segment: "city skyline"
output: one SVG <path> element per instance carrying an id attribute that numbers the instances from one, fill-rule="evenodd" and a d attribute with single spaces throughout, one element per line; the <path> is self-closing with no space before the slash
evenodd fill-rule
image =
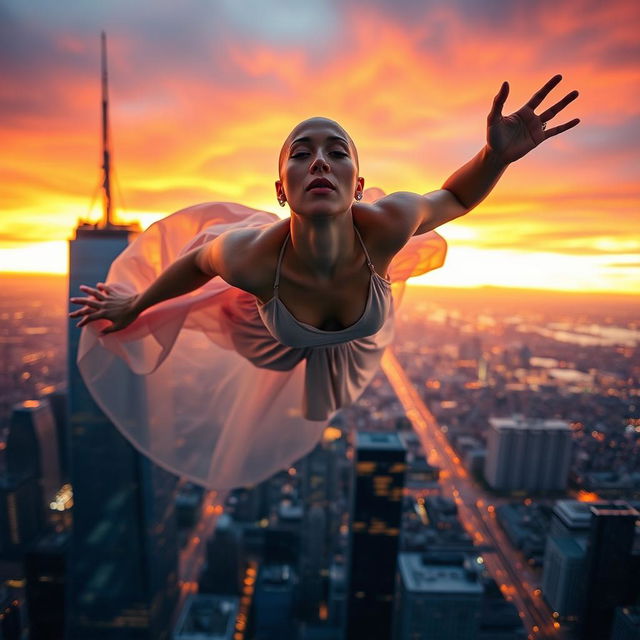
<path id="1" fill-rule="evenodd" d="M 293 600 L 303 598 L 309 606 L 296 612 L 297 640 L 337 640 L 349 608 L 349 529 L 362 526 L 346 495 L 359 459 L 346 437 L 367 430 L 379 437 L 401 435 L 408 446 L 399 553 L 421 579 L 410 581 L 397 565 L 394 618 L 401 639 L 411 630 L 433 635 L 422 612 L 435 606 L 441 614 L 437 625 L 466 625 L 473 640 L 487 640 L 496 628 L 528 629 L 536 639 L 583 640 L 579 630 L 581 593 L 569 601 L 571 577 L 587 569 L 589 507 L 627 500 L 637 510 L 640 493 L 637 347 L 640 335 L 632 304 L 576 294 L 532 295 L 522 305 L 517 297 L 493 290 L 490 295 L 433 288 L 429 295 L 410 285 L 399 308 L 395 352 L 356 404 L 342 411 L 314 452 L 255 487 L 207 497 L 184 484 L 166 514 L 175 511 L 178 529 L 180 599 L 174 633 L 209 610 L 211 623 L 247 640 L 260 630 L 289 624 Z M 10 435 L 0 446 L 16 462 L 11 433 L 20 431 L 20 413 L 37 411 L 65 379 L 75 345 L 67 339 L 66 278 L 50 278 L 47 288 L 37 287 L 37 278 L 22 277 L 31 287 L 9 287 L 2 299 L 2 357 L 9 365 L 3 373 L 2 417 L 10 423 Z M 493 417 L 516 415 L 568 421 L 573 451 L 567 490 L 549 492 L 490 490 L 485 473 L 491 446 L 489 428 Z M 71 578 L 63 538 L 44 538 L 25 560 L 29 625 L 53 624 L 54 602 L 60 602 L 62 585 Z M 79 526 L 83 494 L 97 495 L 92 482 L 80 481 L 76 462 L 76 480 L 57 495 L 48 517 L 61 525 L 70 519 Z M 3 564 L 5 582 L 16 608 L 24 607 L 20 564 Z M 620 624 L 637 625 L 637 606 L 614 610 L 607 603 L 604 623 L 627 616 Z M 25 518 L 31 502 L 8 481 L 4 492 L 16 496 L 19 517 Z M 153 499 L 153 512 L 165 513 L 166 490 Z M 126 518 L 128 526 L 142 526 L 146 508 Z M 172 547 L 156 555 L 158 568 L 171 560 Z M 383 533 L 380 517 L 373 512 L 371 535 Z M 384 473 L 373 483 L 383 494 L 390 476 Z M 102 431 L 95 419 L 83 437 Z M 81 398 L 71 386 L 58 397 Z M 161 529 L 151 528 L 145 538 L 150 545 Z M 112 457 L 122 469 L 129 456 L 118 454 Z M 640 555 L 632 554 L 629 565 L 636 567 Z M 55 625 L 69 624 L 60 618 L 59 604 Z M 247 551 L 238 556 L 239 537 Z M 460 597 L 470 595 L 462 613 Z M 554 521 L 555 513 L 563 516 L 562 527 Z M 96 499 L 96 507 L 113 501 Z M 309 549 L 326 549 L 316 557 Z M 77 449 L 82 429 L 73 438 Z M 382 554 L 374 554 L 379 570 Z"/>
<path id="2" fill-rule="evenodd" d="M 275 2 L 241 11 L 231 2 L 149 12 L 146 5 L 77 6 L 61 12 L 50 1 L 36 8 L 9 1 L 3 7 L 6 96 L 1 108 L 4 149 L 0 164 L 4 208 L 0 231 L 0 271 L 66 273 L 66 244 L 79 217 L 98 220 L 100 207 L 89 208 L 99 177 L 99 31 L 108 33 L 113 146 L 117 180 L 116 217 L 119 222 L 140 221 L 142 228 L 178 209 L 207 200 L 235 201 L 280 213 L 274 194 L 277 151 L 292 125 L 317 112 L 341 121 L 357 142 L 366 187 L 424 192 L 433 190 L 483 146 L 486 115 L 503 79 L 511 83 L 504 114 L 517 110 L 552 74 L 562 73 L 564 79 L 542 105 L 549 106 L 575 88 L 581 97 L 556 118 L 558 124 L 577 116 L 583 121 L 576 129 L 551 139 L 509 169 L 492 194 L 471 214 L 440 229 L 451 247 L 444 267 L 417 281 L 438 286 L 499 286 L 580 291 L 635 292 L 640 284 L 637 183 L 631 170 L 637 155 L 637 47 L 634 36 L 640 15 L 636 4 L 620 0 L 606 5 L 576 0 L 550 10 L 547 2 L 476 5 L 470 2 L 393 4 L 380 0 L 372 4 L 324 2 L 306 6 Z"/>

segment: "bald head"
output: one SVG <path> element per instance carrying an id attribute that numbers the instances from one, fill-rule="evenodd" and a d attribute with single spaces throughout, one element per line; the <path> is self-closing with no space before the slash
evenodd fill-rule
<path id="1" fill-rule="evenodd" d="M 316 125 L 325 125 L 334 128 L 338 134 L 344 136 L 348 142 L 356 164 L 359 170 L 359 161 L 356 147 L 351 137 L 341 125 L 335 121 L 328 118 L 316 116 L 305 120 L 294 127 L 284 142 L 280 151 L 278 164 L 279 176 L 281 177 L 282 166 L 291 143 L 295 140 L 305 127 L 310 127 Z"/>

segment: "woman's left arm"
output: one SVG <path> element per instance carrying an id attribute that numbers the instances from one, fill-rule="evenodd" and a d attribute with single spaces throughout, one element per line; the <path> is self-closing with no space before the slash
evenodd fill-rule
<path id="1" fill-rule="evenodd" d="M 487 144 L 478 154 L 454 173 L 446 180 L 441 189 L 418 197 L 417 206 L 418 214 L 417 227 L 413 235 L 424 233 L 465 214 L 478 205 L 491 191 L 509 164 L 522 157 L 545 140 L 577 125 L 580 120 L 576 119 L 546 130 L 546 123 L 578 96 L 578 91 L 572 91 L 561 100 L 537 116 L 534 111 L 549 93 L 562 79 L 562 75 L 556 75 L 537 91 L 523 107 L 511 115 L 503 116 L 502 109 L 509 92 L 509 85 L 505 81 L 495 98 L 487 120 Z M 407 206 L 407 194 L 403 194 Z"/>

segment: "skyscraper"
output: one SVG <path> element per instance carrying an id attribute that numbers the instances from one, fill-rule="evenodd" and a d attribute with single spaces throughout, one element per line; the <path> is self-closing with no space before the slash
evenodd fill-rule
<path id="1" fill-rule="evenodd" d="M 606 502 L 584 502 L 576 500 L 563 499 L 555 502 L 550 522 L 549 531 L 549 536 L 564 537 L 570 537 L 585 544 L 589 536 L 590 525 L 592 514 L 590 508 Z"/>
<path id="2" fill-rule="evenodd" d="M 391 633 L 396 566 L 401 518 L 402 499 L 406 466 L 406 448 L 396 433 L 373 433 L 357 432 L 355 442 L 355 476 L 352 488 L 351 513 L 352 517 L 350 553 L 350 573 L 348 593 L 346 636 L 350 640 L 387 640 Z"/>
<path id="3" fill-rule="evenodd" d="M 571 432 L 567 422 L 558 420 L 536 420 L 515 416 L 511 418 L 491 418 L 485 466 L 485 478 L 491 487 L 498 490 L 522 490 L 531 492 L 565 490 L 567 482 L 571 455 Z"/>
<path id="4" fill-rule="evenodd" d="M 336 509 L 337 487 L 337 454 L 334 440 L 325 437 L 311 452 L 300 461 L 304 510 L 301 541 L 302 551 L 299 564 L 300 578 L 300 606 L 302 618 L 309 621 L 318 620 L 323 606 L 326 606 L 326 599 L 332 544 L 330 529 L 337 519 Z"/>
<path id="5" fill-rule="evenodd" d="M 24 621 L 25 617 L 24 602 L 17 600 L 4 585 L 0 585 L 0 640 L 20 640 L 24 637 L 25 627 Z"/>
<path id="6" fill-rule="evenodd" d="M 52 418 L 48 404 L 32 401 L 25 401 L 14 406 L 8 430 L 2 434 L 3 441 L 0 450 L 0 556 L 16 558 L 26 550 L 29 544 L 43 532 L 46 526 L 47 501 L 43 492 L 43 467 L 47 472 L 58 470 L 54 463 L 57 458 L 56 451 L 44 451 L 44 465 L 41 459 L 42 448 L 48 446 L 58 447 L 47 436 L 54 438 Z M 49 479 L 53 475 L 48 473 Z"/>
<path id="7" fill-rule="evenodd" d="M 68 454 L 68 395 L 66 390 L 56 386 L 50 385 L 43 390 L 42 398 L 48 400 L 51 407 L 54 418 L 58 443 L 58 450 L 60 474 L 62 483 L 69 483 Z"/>
<path id="8" fill-rule="evenodd" d="M 239 606 L 239 598 L 232 596 L 222 596 L 198 594 L 190 594 L 182 610 L 173 635 L 173 640 L 233 640 L 233 638 L 244 634 L 234 634 Z"/>
<path id="9" fill-rule="evenodd" d="M 93 399 L 85 385 L 76 362 L 81 331 L 75 327 L 76 319 L 70 318 L 68 334 L 68 376 L 70 440 L 69 452 L 74 503 L 67 601 L 67 640 L 167 640 L 170 636 L 170 623 L 178 595 L 177 572 L 177 541 L 174 503 L 177 481 L 176 477 L 153 464 L 149 459 L 137 452 L 117 430 Z M 110 165 L 106 53 L 106 36 L 102 33 L 102 94 L 103 220 L 95 224 L 80 223 L 69 248 L 69 291 L 71 296 L 79 295 L 79 285 L 104 281 L 111 263 L 127 246 L 131 237 L 140 230 L 138 225 L 117 225 L 111 221 Z M 141 402 L 135 388 L 127 388 L 130 403 Z M 137 379 L 143 385 L 144 375 Z"/>
<path id="10" fill-rule="evenodd" d="M 302 552 L 300 556 L 300 608 L 303 619 L 308 620 L 318 620 L 320 613 L 320 607 L 324 597 L 324 583 L 322 573 L 327 556 L 326 543 L 326 511 L 318 505 L 312 505 L 305 512 L 302 530 Z"/>
<path id="11" fill-rule="evenodd" d="M 199 584 L 201 593 L 239 595 L 242 590 L 242 582 L 244 575 L 244 566 L 242 542 L 242 538 L 240 529 L 228 514 L 224 513 L 217 520 L 214 537 L 207 541 L 206 568 L 201 575 Z"/>
<path id="12" fill-rule="evenodd" d="M 632 552 L 636 522 L 640 517 L 640 513 L 623 501 L 591 506 L 592 515 L 587 550 L 587 570 L 585 606 L 582 627 L 582 640 L 599 640 L 610 637 L 616 607 L 634 604 L 631 583 Z"/>
<path id="13" fill-rule="evenodd" d="M 634 606 L 630 607 L 623 607 L 617 608 L 615 613 L 612 631 L 611 640 L 640 640 L 640 606 Z"/>
<path id="14" fill-rule="evenodd" d="M 10 426 L 8 462 L 9 471 L 25 470 L 30 469 L 38 476 L 42 490 L 43 502 L 41 506 L 44 515 L 48 510 L 48 505 L 54 498 L 62 483 L 59 464 L 59 449 L 58 438 L 53 411 L 47 399 L 40 400 L 28 400 L 15 405 L 12 412 Z"/>
<path id="15" fill-rule="evenodd" d="M 295 626 L 293 618 L 295 614 L 295 594 L 298 583 L 298 577 L 292 566 L 288 564 L 262 564 L 258 572 L 253 602 L 252 619 L 248 629 L 248 637 L 258 640 L 282 640 L 295 637 Z"/>
<path id="16" fill-rule="evenodd" d="M 574 500 L 564 499 L 556 501 L 552 514 L 546 542 L 543 570 L 542 587 L 543 596 L 553 611 L 558 612 L 560 620 L 572 622 L 578 619 L 583 608 L 584 593 L 582 587 L 586 578 L 586 550 L 592 516 L 591 507 L 602 503 L 591 503 Z"/>
<path id="17" fill-rule="evenodd" d="M 451 640 L 476 640 L 480 626 L 481 604 L 484 589 L 477 571 L 470 568 L 470 559 L 448 560 L 444 554 L 439 558 L 436 554 L 400 553 L 398 563 L 396 603 L 393 640 Z"/>
<path id="18" fill-rule="evenodd" d="M 585 578 L 585 559 L 586 553 L 583 543 L 571 537 L 550 536 L 547 537 L 543 567 L 543 574 L 542 589 L 544 598 L 554 611 L 558 612 L 561 619 L 576 619 L 579 615 L 582 607 L 581 592 L 581 586 Z"/>
<path id="19" fill-rule="evenodd" d="M 83 382 L 76 361 L 80 330 L 75 327 L 75 319 L 70 319 L 68 346 L 71 478 L 74 494 L 74 505 L 68 605 L 68 640 L 104 639 L 131 640 L 159 640 L 169 638 L 169 625 L 177 595 L 177 548 L 174 501 L 177 478 L 158 467 L 135 450 L 98 407 Z M 76 237 L 70 243 L 69 285 L 71 294 L 77 295 L 80 283 L 94 283 L 104 279 L 109 265 L 126 246 L 135 229 L 109 224 L 101 228 L 96 225 L 81 225 L 76 230 Z"/>
<path id="20" fill-rule="evenodd" d="M 68 553 L 69 532 L 60 533 L 52 532 L 42 538 L 27 551 L 24 564 L 26 580 L 26 592 L 29 620 L 29 640 L 56 640 L 64 637 L 65 621 L 65 578 Z"/>

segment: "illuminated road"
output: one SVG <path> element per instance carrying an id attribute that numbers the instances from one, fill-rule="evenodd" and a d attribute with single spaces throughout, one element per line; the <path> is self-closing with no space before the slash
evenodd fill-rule
<path id="1" fill-rule="evenodd" d="M 189 540 L 186 545 L 179 553 L 179 582 L 180 590 L 179 601 L 175 610 L 176 616 L 182 609 L 186 598 L 189 594 L 198 592 L 198 578 L 206 560 L 206 544 L 215 530 L 218 517 L 223 511 L 223 505 L 226 495 L 209 490 L 205 495 L 203 500 L 201 517 L 191 533 Z"/>
<path id="2" fill-rule="evenodd" d="M 424 403 L 392 351 L 387 349 L 382 360 L 382 368 L 399 399 L 420 440 L 429 462 L 441 468 L 439 482 L 445 495 L 449 495 L 456 503 L 463 526 L 478 545 L 489 547 L 493 551 L 483 551 L 482 555 L 489 574 L 496 580 L 506 599 L 513 601 L 532 640 L 560 640 L 564 635 L 549 609 L 522 563 L 518 552 L 514 550 L 495 518 L 495 509 L 492 504 L 493 500 L 474 484 L 434 418 Z"/>

